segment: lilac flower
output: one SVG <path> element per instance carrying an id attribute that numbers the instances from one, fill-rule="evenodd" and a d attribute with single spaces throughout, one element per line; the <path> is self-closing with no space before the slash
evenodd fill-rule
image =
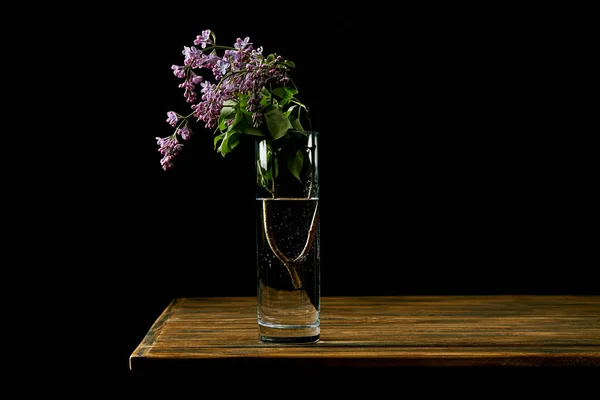
<path id="1" fill-rule="evenodd" d="M 167 171 L 173 167 L 173 160 L 179 153 L 182 149 L 183 145 L 178 142 L 176 136 L 169 136 L 164 138 L 156 137 L 157 143 L 160 147 L 159 146 L 159 151 L 163 156 L 160 162 L 163 170 Z"/>
<path id="2" fill-rule="evenodd" d="M 203 89 L 202 102 L 194 104 L 190 107 L 194 110 L 193 114 L 197 119 L 205 122 L 205 128 L 211 128 L 216 127 L 224 101 L 227 99 L 222 92 L 219 91 L 217 86 L 208 84 Z"/>
<path id="3" fill-rule="evenodd" d="M 201 91 L 202 93 L 206 93 L 210 91 L 214 85 L 210 82 L 209 81 L 205 81 L 201 83 L 201 87 L 202 87 Z"/>
<path id="4" fill-rule="evenodd" d="M 239 38 L 237 39 L 235 44 L 234 45 L 234 46 L 236 49 L 241 51 L 242 50 L 249 44 L 252 44 L 250 43 L 249 42 L 249 37 L 247 37 L 243 40 L 242 40 Z"/>
<path id="5" fill-rule="evenodd" d="M 203 49 L 206 48 L 207 43 L 208 44 L 212 44 L 212 42 L 210 39 L 210 30 L 204 30 L 201 35 L 197 35 L 196 39 L 193 41 L 194 45 L 198 45 L 200 44 Z"/>
<path id="6" fill-rule="evenodd" d="M 191 71 L 190 74 L 190 80 L 192 84 L 197 85 L 197 84 L 202 82 L 203 81 L 203 77 L 201 75 L 197 75 L 194 71 Z"/>
<path id="7" fill-rule="evenodd" d="M 197 99 L 197 95 L 195 91 L 195 86 L 193 82 L 188 80 L 186 80 L 179 85 L 180 88 L 184 88 L 184 99 L 185 97 L 187 103 L 194 103 Z"/>
<path id="8" fill-rule="evenodd" d="M 203 55 L 202 60 L 202 65 L 198 66 L 198 68 L 202 68 L 203 67 L 207 69 L 213 69 L 216 64 L 221 58 L 218 56 L 212 53 L 208 54 L 210 55 Z"/>
<path id="9" fill-rule="evenodd" d="M 182 79 L 185 78 L 185 70 L 183 66 L 173 65 L 171 67 L 175 76 Z"/>
<path id="10" fill-rule="evenodd" d="M 191 132 L 192 133 L 187 126 L 183 126 L 176 131 L 184 140 L 189 140 L 191 136 Z"/>
<path id="11" fill-rule="evenodd" d="M 167 121 L 171 126 L 175 127 L 178 121 L 178 116 L 175 112 L 171 111 L 170 111 L 168 112 L 167 113 L 167 117 L 168 115 Z"/>
<path id="12" fill-rule="evenodd" d="M 227 62 L 222 60 L 218 60 L 214 69 L 214 75 L 216 79 L 219 79 L 223 76 L 227 74 L 227 71 L 230 66 L 231 65 Z"/>
<path id="13" fill-rule="evenodd" d="M 202 60 L 202 52 L 195 47 L 190 47 L 184 46 L 184 51 L 183 49 L 182 54 L 184 54 L 184 65 L 189 66 L 190 66 L 199 60 Z"/>

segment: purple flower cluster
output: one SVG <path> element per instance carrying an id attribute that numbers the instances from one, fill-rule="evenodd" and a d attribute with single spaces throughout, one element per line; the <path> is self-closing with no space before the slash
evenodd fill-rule
<path id="1" fill-rule="evenodd" d="M 178 154 L 182 150 L 183 145 L 178 142 L 176 135 L 172 135 L 164 138 L 157 138 L 157 144 L 160 146 L 159 151 L 163 156 L 160 162 L 162 167 L 165 171 L 173 167 L 173 160 Z"/>
<path id="2" fill-rule="evenodd" d="M 184 90 L 183 97 L 190 105 L 192 112 L 188 115 L 181 115 L 173 111 L 167 113 L 167 123 L 175 128 L 173 135 L 163 138 L 156 137 L 159 151 L 163 156 L 161 163 L 163 169 L 167 170 L 173 167 L 173 160 L 183 147 L 178 138 L 188 140 L 193 133 L 190 127 L 191 117 L 203 122 L 206 129 L 218 128 L 219 118 L 225 102 L 229 100 L 239 101 L 241 96 L 245 96 L 245 110 L 251 115 L 254 127 L 260 127 L 264 122 L 264 116 L 261 112 L 264 87 L 284 85 L 290 80 L 287 75 L 288 67 L 281 56 L 274 54 L 264 58 L 262 47 L 254 49 L 248 37 L 244 39 L 238 38 L 232 47 L 216 45 L 213 33 L 209 30 L 204 30 L 193 42 L 194 46 L 183 46 L 183 65 L 172 65 L 173 75 L 183 80 L 178 86 Z M 213 74 L 211 81 L 200 73 L 204 71 L 207 75 Z M 218 55 L 217 50 L 222 50 L 222 56 Z"/>

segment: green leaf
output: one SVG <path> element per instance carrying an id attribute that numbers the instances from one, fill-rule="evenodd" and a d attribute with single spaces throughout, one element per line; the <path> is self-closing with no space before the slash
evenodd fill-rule
<path id="1" fill-rule="evenodd" d="M 240 130 L 235 127 L 240 123 L 240 122 L 244 120 L 244 116 L 242 111 L 238 108 L 236 111 L 235 117 L 231 123 L 227 128 L 228 133 L 229 132 L 236 132 Z"/>
<path id="2" fill-rule="evenodd" d="M 283 113 L 282 109 L 277 105 L 271 104 L 264 110 L 264 114 L 267 127 L 270 134 L 273 140 L 276 140 L 282 137 L 286 134 L 288 130 L 293 128 L 290 122 Z"/>
<path id="3" fill-rule="evenodd" d="M 240 110 L 241 120 L 235 124 L 235 131 L 248 135 L 255 136 L 266 136 L 260 129 L 253 126 L 251 115 Z"/>
<path id="4" fill-rule="evenodd" d="M 303 149 L 299 149 L 294 155 L 287 158 L 287 166 L 291 173 L 300 181 L 301 181 L 300 175 L 302 171 L 304 159 L 304 154 L 302 150 Z"/>
<path id="5" fill-rule="evenodd" d="M 225 101 L 220 113 L 218 121 L 218 127 L 220 131 L 226 131 L 227 127 L 226 121 L 231 119 L 236 116 L 236 111 L 237 103 L 233 101 L 229 100 Z"/>
<path id="6" fill-rule="evenodd" d="M 294 88 L 288 87 L 278 87 L 272 90 L 273 95 L 278 97 L 281 99 L 280 102 L 281 106 L 286 106 L 289 102 L 294 96 L 294 95 L 298 93 L 298 90 Z"/>
<path id="7" fill-rule="evenodd" d="M 214 149 L 217 149 L 217 146 L 220 141 L 224 138 L 226 134 L 224 133 L 221 134 L 216 136 L 215 135 L 214 142 Z"/>
<path id="8" fill-rule="evenodd" d="M 261 186 L 268 190 L 269 190 L 268 181 L 268 179 L 266 175 L 266 170 L 263 169 L 260 164 L 260 161 L 257 160 L 257 164 L 256 168 L 257 172 L 257 184 Z"/>
<path id="9" fill-rule="evenodd" d="M 228 142 L 229 150 L 229 151 L 233 150 L 240 142 L 240 136 L 238 132 L 237 132 L 230 134 Z"/>
<path id="10" fill-rule="evenodd" d="M 272 90 L 272 93 L 276 96 L 281 97 L 279 98 L 291 97 L 299 92 L 296 88 L 284 86 L 280 86 L 282 87 L 277 87 Z"/>
<path id="11" fill-rule="evenodd" d="M 249 125 L 245 125 L 242 129 L 241 132 L 247 135 L 256 136 L 264 136 L 264 133 L 259 129 L 253 126 Z"/>
<path id="12" fill-rule="evenodd" d="M 228 131 L 224 134 L 219 136 L 223 136 L 220 145 L 217 150 L 223 156 L 229 153 L 239 144 L 240 140 L 239 136 L 239 132 Z"/>
<path id="13" fill-rule="evenodd" d="M 271 92 L 264 87 L 261 90 L 261 96 L 260 103 L 261 107 L 265 107 L 272 103 L 272 96 Z"/>
<path id="14" fill-rule="evenodd" d="M 239 94 L 237 97 L 237 98 L 239 102 L 239 107 L 241 110 L 245 110 L 246 109 L 248 105 L 248 101 L 250 97 L 248 94 Z"/>
<path id="15" fill-rule="evenodd" d="M 299 119 L 295 118 L 293 118 L 292 121 L 292 125 L 295 130 L 302 132 L 304 132 L 304 129 Z"/>
<path id="16" fill-rule="evenodd" d="M 295 63 L 293 61 L 289 60 L 285 60 L 284 63 L 286 65 L 290 67 L 295 68 Z"/>
<path id="17" fill-rule="evenodd" d="M 273 159 L 272 168 L 270 172 L 272 179 L 273 177 L 276 178 L 279 174 L 279 162 L 276 153 L 275 153 L 272 155 Z"/>
<path id="18" fill-rule="evenodd" d="M 260 159 L 257 159 L 257 164 L 256 168 L 257 172 L 257 183 L 270 193 L 273 194 L 272 182 L 278 174 L 278 160 L 276 155 L 266 141 L 260 142 L 261 148 L 261 155 Z M 261 146 L 267 146 L 263 149 Z M 266 154 L 262 152 L 266 150 Z"/>
<path id="19" fill-rule="evenodd" d="M 284 113 L 284 114 L 287 118 L 291 120 L 290 116 L 293 111 L 297 106 L 295 103 L 294 105 L 290 106 Z M 293 122 L 292 123 L 293 125 Z"/>

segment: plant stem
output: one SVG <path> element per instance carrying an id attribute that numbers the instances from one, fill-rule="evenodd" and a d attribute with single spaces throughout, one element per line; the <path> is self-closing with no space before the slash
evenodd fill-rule
<path id="1" fill-rule="evenodd" d="M 263 199 L 263 224 L 267 241 L 275 256 L 283 263 L 291 277 L 292 283 L 295 289 L 299 289 L 302 288 L 302 282 L 297 272 L 297 267 L 304 259 L 312 247 L 316 235 L 316 231 L 318 224 L 319 217 L 318 208 L 318 203 L 316 203 L 309 231 L 305 245 L 303 249 L 299 255 L 293 259 L 288 258 L 277 246 L 271 227 L 271 221 L 270 210 L 268 210 L 268 199 Z"/>

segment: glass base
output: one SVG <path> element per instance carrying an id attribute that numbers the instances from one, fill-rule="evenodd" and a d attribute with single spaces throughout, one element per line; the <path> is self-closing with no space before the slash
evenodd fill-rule
<path id="1" fill-rule="evenodd" d="M 314 343 L 320 340 L 320 326 L 313 327 L 309 326 L 287 326 L 283 327 L 263 325 L 259 323 L 259 338 L 261 342 L 276 343 L 290 343 L 294 344 L 301 343 Z"/>

